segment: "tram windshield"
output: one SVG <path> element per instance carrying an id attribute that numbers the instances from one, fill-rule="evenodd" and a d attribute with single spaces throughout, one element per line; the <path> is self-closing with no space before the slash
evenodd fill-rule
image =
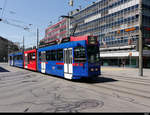
<path id="1" fill-rule="evenodd" d="M 78 47 L 74 48 L 74 61 L 77 62 L 86 62 L 86 55 L 85 48 L 83 47 Z"/>
<path id="2" fill-rule="evenodd" d="M 100 61 L 99 47 L 95 46 L 88 46 L 87 50 L 88 60 L 89 63 L 99 63 Z"/>

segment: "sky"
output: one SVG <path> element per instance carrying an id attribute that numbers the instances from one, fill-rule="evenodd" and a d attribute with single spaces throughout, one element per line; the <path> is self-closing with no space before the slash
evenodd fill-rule
<path id="1" fill-rule="evenodd" d="M 24 35 L 25 43 L 25 48 L 36 46 L 36 35 L 37 27 L 39 30 L 39 39 L 40 41 L 43 37 L 44 39 L 45 31 L 51 21 L 53 22 L 53 24 L 57 23 L 60 16 L 63 15 L 67 15 L 68 13 L 69 12 L 78 8 L 81 6 L 84 8 L 88 5 L 93 4 L 91 3 L 97 0 L 74 0 L 74 6 L 69 6 L 68 4 L 69 0 L 0 0 L 0 18 L 1 18 L 5 21 L 1 22 L 0 23 L 0 36 L 1 36 L 10 40 L 14 42 L 19 42 L 22 47 L 23 43 L 22 45 L 23 37 Z M 24 27 L 28 27 L 31 29 L 28 31 L 23 29 L 22 26 Z M 3 11 L 2 9 L 4 9 L 4 13 Z M 13 26 L 16 25 L 18 26 Z"/>

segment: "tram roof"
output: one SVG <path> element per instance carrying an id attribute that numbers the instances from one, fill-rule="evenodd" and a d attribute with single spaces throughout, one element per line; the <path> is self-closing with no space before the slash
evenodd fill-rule
<path id="1" fill-rule="evenodd" d="M 78 41 L 68 42 L 60 44 L 58 44 L 50 46 L 43 47 L 38 49 L 38 51 L 42 51 L 51 50 L 61 49 L 65 48 L 69 48 L 79 46 L 85 46 L 86 44 L 86 40 L 81 40 L 83 41 Z"/>

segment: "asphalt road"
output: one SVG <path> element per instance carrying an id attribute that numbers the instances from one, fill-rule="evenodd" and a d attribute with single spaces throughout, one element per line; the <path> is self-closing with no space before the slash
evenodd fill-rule
<path id="1" fill-rule="evenodd" d="M 148 76 L 144 78 L 132 77 L 132 75 L 136 73 L 137 70 L 131 69 L 114 68 L 102 67 L 102 75 L 92 80 L 85 80 L 73 81 L 67 80 L 54 76 L 46 75 L 36 72 L 26 70 L 14 67 L 11 67 L 6 64 L 0 63 L 0 112 L 58 112 L 56 113 L 63 112 L 76 112 L 74 113 L 83 112 L 150 112 L 150 80 Z M 129 73 L 124 75 L 122 72 Z M 146 69 L 147 73 L 150 71 Z"/>

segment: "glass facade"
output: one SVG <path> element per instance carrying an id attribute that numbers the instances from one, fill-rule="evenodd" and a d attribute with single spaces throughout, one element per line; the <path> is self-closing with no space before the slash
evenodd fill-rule
<path id="1" fill-rule="evenodd" d="M 79 24 L 77 30 L 75 34 L 76 36 L 83 35 L 88 35 L 86 34 L 94 35 L 98 35 L 99 37 L 99 41 L 101 45 L 101 47 L 104 47 L 104 41 L 107 45 L 108 46 L 123 45 L 128 45 L 129 39 L 132 39 L 134 45 L 138 37 L 139 23 L 138 24 L 139 14 L 139 1 L 137 0 L 102 0 L 84 9 L 73 15 L 74 17 L 71 21 L 72 28 L 74 24 L 77 23 Z M 133 31 L 128 31 L 129 29 Z"/>
<path id="2" fill-rule="evenodd" d="M 90 35 L 94 35 L 98 36 L 98 40 L 100 44 L 100 54 L 104 54 L 105 55 L 101 55 L 102 63 L 105 65 L 119 65 L 120 67 L 120 63 L 125 62 L 126 67 L 127 66 L 134 67 L 138 67 L 138 52 L 139 30 L 139 14 L 140 10 L 139 8 L 140 0 L 99 0 L 81 10 L 77 9 L 73 11 L 69 12 L 69 16 L 70 16 L 74 17 L 70 19 L 63 19 L 59 22 L 47 28 L 45 32 L 45 38 L 41 40 L 41 42 L 46 43 L 53 40 L 60 39 L 69 35 L 70 35 L 70 32 L 73 32 L 75 27 L 77 23 L 78 24 L 76 30 L 74 34 L 75 36 Z M 145 45 L 146 44 L 150 45 L 150 0 L 142 0 L 142 20 L 143 18 L 142 27 L 143 41 Z M 145 56 L 144 55 L 143 60 L 144 64 L 142 64 L 146 67 L 150 67 L 150 53 Z M 150 49 L 150 48 L 144 48 L 145 50 Z M 134 55 L 130 55 L 130 51 L 132 54 L 136 54 Z"/>
<path id="3" fill-rule="evenodd" d="M 101 50 L 101 54 L 103 52 L 109 51 L 112 47 L 119 47 L 133 45 L 135 46 L 133 50 L 133 48 L 129 48 L 126 50 L 135 51 L 138 43 L 139 33 L 139 6 L 140 0 L 100 0 L 96 2 L 77 12 L 71 11 L 69 14 L 74 17 L 71 21 L 70 25 L 71 29 L 70 31 L 72 31 L 75 24 L 78 23 L 78 26 L 75 33 L 75 36 L 86 35 L 97 35 L 99 40 L 100 46 L 101 49 L 105 49 L 105 51 Z M 143 37 L 144 43 L 150 44 L 150 0 L 142 0 L 143 22 L 142 27 L 143 25 Z M 133 62 L 132 61 L 134 59 L 128 59 L 130 57 L 125 57 L 126 63 L 127 61 L 129 66 L 132 63 L 134 63 L 133 65 L 138 65 L 138 63 L 134 61 L 138 61 L 138 56 Z M 113 65 L 119 62 L 117 61 L 119 60 L 117 59 L 122 60 L 122 58 L 116 57 L 111 58 L 111 54 L 108 60 L 113 62 L 115 63 Z M 116 49 L 115 48 L 114 53 L 115 51 L 120 49 Z M 117 60 L 115 62 L 112 60 Z M 129 62 L 130 62 L 129 60 L 131 60 L 130 64 Z M 109 50 L 106 49 L 109 48 Z"/>

